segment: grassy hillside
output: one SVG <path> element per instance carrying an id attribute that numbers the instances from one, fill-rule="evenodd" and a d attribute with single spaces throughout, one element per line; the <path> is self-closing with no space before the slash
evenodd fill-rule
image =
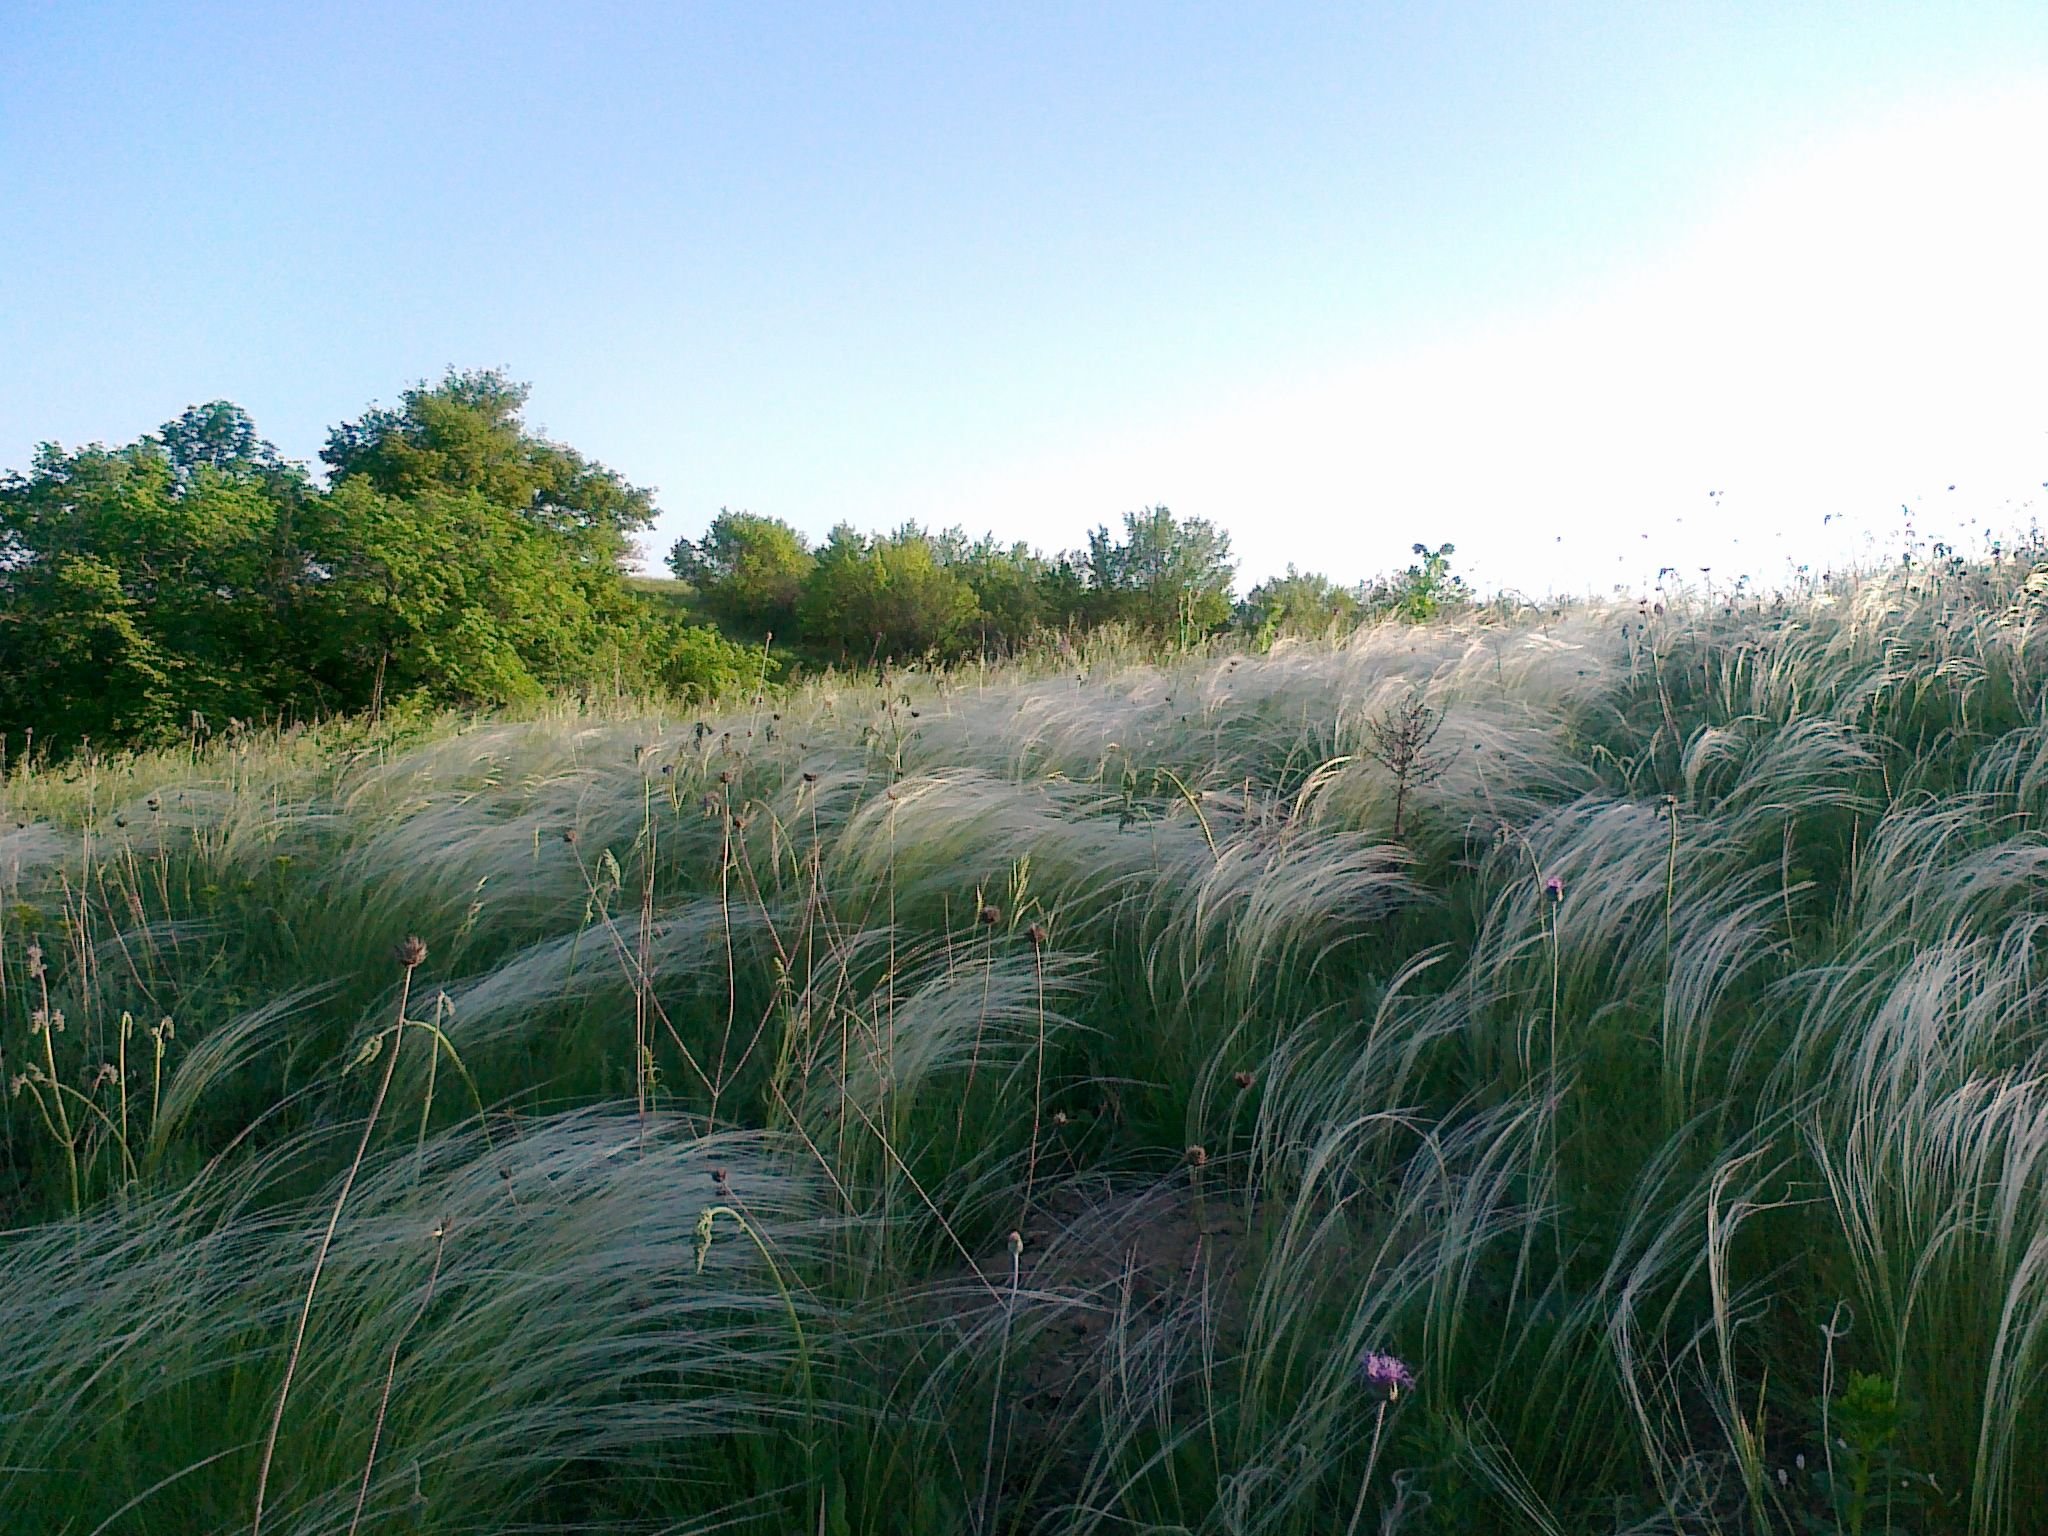
<path id="1" fill-rule="evenodd" d="M 671 611 L 676 618 L 701 622 L 701 616 L 695 612 L 695 593 L 688 584 L 669 577 L 640 575 L 624 577 L 626 587 Z"/>
<path id="2" fill-rule="evenodd" d="M 756 1532 L 2027 1531 L 2048 1499 L 2048 1115 L 2039 934 L 2048 922 L 2048 580 L 2010 563 L 1878 577 L 1793 603 L 1572 609 L 1519 623 L 1370 628 L 1348 643 L 1147 663 L 1085 655 L 1060 672 L 902 673 L 686 717 L 457 722 L 405 742 L 340 731 L 8 777 L 0 833 L 0 1041 L 9 1078 L 0 1269 L 0 1532 L 743 1530 Z M 1405 784 L 1387 767 L 1405 718 L 1425 738 Z"/>

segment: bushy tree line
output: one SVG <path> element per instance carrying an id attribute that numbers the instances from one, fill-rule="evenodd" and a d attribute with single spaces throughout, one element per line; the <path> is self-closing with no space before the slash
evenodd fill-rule
<path id="1" fill-rule="evenodd" d="M 501 704 L 591 684 L 692 693 L 733 685 L 751 665 L 747 650 L 637 594 L 624 577 L 631 536 L 653 520 L 652 493 L 522 425 L 526 388 L 489 371 L 456 373 L 333 429 L 321 456 L 329 472 L 325 487 L 262 438 L 245 412 L 226 401 L 200 406 L 126 446 L 41 447 L 29 471 L 0 476 L 0 733 L 12 750 L 154 743 L 244 722 L 377 710 L 396 703 Z"/>
<path id="2" fill-rule="evenodd" d="M 771 636 L 778 655 L 847 664 L 921 656 L 993 655 L 1112 624 L 1182 646 L 1235 627 L 1259 641 L 1284 631 L 1321 632 L 1389 612 L 1421 620 L 1466 597 L 1442 545 L 1398 577 L 1348 588 L 1290 569 L 1234 603 L 1230 538 L 1210 523 L 1149 506 L 1089 535 L 1085 548 L 1057 554 L 912 524 L 871 536 L 843 523 L 815 546 L 782 520 L 725 510 L 701 539 L 678 541 L 667 562 L 689 591 L 679 603 L 629 579 L 632 538 L 655 519 L 652 492 L 523 425 L 527 389 L 490 370 L 451 373 L 332 429 L 321 453 L 326 481 L 280 455 L 238 406 L 216 400 L 123 447 L 43 445 L 28 472 L 0 474 L 0 745 L 10 752 L 156 744 L 245 722 L 275 722 L 420 705 L 499 705 L 581 687 L 697 697 L 762 677 Z"/>
<path id="3" fill-rule="evenodd" d="M 1255 635 L 1269 637 L 1282 632 L 1315 634 L 1354 627 L 1371 619 L 1390 617 L 1419 624 L 1469 604 L 1473 596 L 1465 581 L 1451 570 L 1450 559 L 1456 548 L 1448 542 L 1435 548 L 1418 542 L 1411 547 L 1417 559 L 1399 574 L 1378 577 L 1344 588 L 1320 573 L 1301 573 L 1290 563 L 1285 574 L 1254 587 L 1236 614 L 1240 625 Z"/>
<path id="4" fill-rule="evenodd" d="M 1468 588 L 1449 568 L 1454 546 L 1414 545 L 1417 561 L 1400 574 L 1342 587 L 1324 575 L 1289 570 L 1233 602 L 1229 536 L 1201 518 L 1179 519 L 1161 505 L 1124 515 L 1121 539 L 1099 526 L 1084 549 L 1048 557 L 1025 545 L 970 538 L 960 528 L 933 533 L 909 522 L 891 533 L 867 536 L 842 523 L 817 547 L 779 518 L 723 510 L 700 540 L 678 540 L 667 558 L 671 571 L 694 588 L 697 607 L 728 633 L 757 641 L 769 636 L 822 656 L 853 658 L 1008 651 L 1050 632 L 1073 633 L 1116 622 L 1163 640 L 1184 643 L 1236 627 L 1258 640 L 1284 632 L 1321 633 L 1388 616 L 1421 622 L 1470 600 Z"/>
<path id="5" fill-rule="evenodd" d="M 912 523 L 873 537 L 841 523 L 815 548 L 786 522 L 745 512 L 722 511 L 701 540 L 679 540 L 667 559 L 676 576 L 694 586 L 700 607 L 731 633 L 756 638 L 770 634 L 816 655 L 847 658 L 1010 651 L 1048 632 L 1074 632 L 1118 621 L 1159 637 L 1185 641 L 1223 629 L 1232 618 L 1231 587 L 1235 569 L 1227 535 L 1201 519 L 1177 519 L 1163 506 L 1126 515 L 1120 541 L 1104 526 L 1091 535 L 1087 550 L 1047 557 L 1025 544 L 970 538 L 962 529 L 930 532 Z"/>
<path id="6" fill-rule="evenodd" d="M 1227 534 L 1200 518 L 1178 519 L 1164 506 L 1126 514 L 1121 539 L 1098 527 L 1083 550 L 1047 556 L 1022 543 L 1006 545 L 956 529 L 932 533 L 912 523 L 873 537 L 842 523 L 815 549 L 787 523 L 745 512 L 722 512 L 701 540 L 679 540 L 667 560 L 675 574 L 695 587 L 701 607 L 731 632 L 753 637 L 771 633 L 818 654 L 848 658 L 926 653 L 1005 653 L 1049 632 L 1072 633 L 1119 622 L 1159 638 L 1183 642 L 1217 632 L 1231 623 L 1234 563 Z"/>

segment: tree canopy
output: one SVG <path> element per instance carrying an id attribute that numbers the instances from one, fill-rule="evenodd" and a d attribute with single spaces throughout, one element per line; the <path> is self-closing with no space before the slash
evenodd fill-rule
<path id="1" fill-rule="evenodd" d="M 630 534 L 653 518 L 653 495 L 571 449 L 528 433 L 519 416 L 526 390 L 494 373 L 452 373 L 439 385 L 406 391 L 400 411 L 374 409 L 333 431 L 323 455 L 333 474 L 325 490 L 260 436 L 244 411 L 224 400 L 190 408 L 159 431 L 120 448 L 42 446 L 28 471 L 0 476 L 0 738 L 65 751 L 81 743 L 146 744 L 240 722 L 376 709 L 390 702 L 493 704 L 533 697 L 553 688 L 603 685 L 704 691 L 743 672 L 747 652 L 709 630 L 692 627 L 630 590 L 621 567 Z"/>
<path id="2" fill-rule="evenodd" d="M 701 541 L 680 540 L 673 547 L 666 561 L 676 576 L 694 586 L 704 611 L 731 631 L 759 636 L 793 634 L 799 597 L 816 563 L 803 537 L 780 519 L 722 509 Z"/>
<path id="3" fill-rule="evenodd" d="M 974 590 L 954 567 L 944 561 L 932 538 L 912 524 L 889 535 L 868 540 L 842 525 L 824 547 L 800 602 L 799 617 L 806 640 L 820 648 L 848 656 L 907 656 L 951 649 L 979 612 Z"/>
<path id="4" fill-rule="evenodd" d="M 1107 529 L 1099 529 L 1091 542 L 1091 563 L 1097 586 L 1114 595 L 1113 614 L 1151 633 L 1191 639 L 1226 625 L 1233 611 L 1230 597 L 1235 568 L 1227 535 L 1202 518 L 1178 519 L 1163 505 L 1125 514 L 1123 542 L 1111 543 Z"/>
<path id="5" fill-rule="evenodd" d="M 529 432 L 520 418 L 530 390 L 495 370 L 450 371 L 437 386 L 417 386 L 402 393 L 400 409 L 372 408 L 359 419 L 333 428 L 320 457 L 330 467 L 335 485 L 359 477 L 383 495 L 409 500 L 434 492 L 477 495 L 491 505 L 520 515 L 540 528 L 574 540 L 582 557 L 618 560 L 630 553 L 629 535 L 647 528 L 655 516 L 652 490 L 631 485 L 611 469 L 588 460 L 573 449 Z"/>
<path id="6" fill-rule="evenodd" d="M 700 539 L 678 539 L 666 559 L 683 588 L 629 580 L 632 537 L 655 519 L 654 492 L 525 425 L 526 387 L 495 370 L 451 371 L 331 429 L 321 453 L 327 484 L 285 459 L 240 407 L 221 399 L 189 408 L 155 432 L 120 447 L 42 445 L 27 472 L 0 475 L 0 742 L 15 751 L 30 736 L 46 750 L 159 742 L 241 721 L 276 721 L 409 704 L 495 705 L 591 686 L 699 695 L 758 681 L 788 657 L 835 663 L 1012 652 L 1043 637 L 1121 624 L 1164 643 L 1191 644 L 1237 623 L 1258 642 L 1285 628 L 1317 632 L 1379 614 L 1424 620 L 1470 596 L 1450 568 L 1451 546 L 1415 545 L 1418 562 L 1400 575 L 1349 589 L 1292 567 L 1233 606 L 1230 538 L 1211 523 L 1150 505 L 1090 533 L 1085 548 L 1047 557 L 1025 544 L 908 524 L 872 537 L 842 523 L 818 546 L 776 517 L 722 508 Z"/>

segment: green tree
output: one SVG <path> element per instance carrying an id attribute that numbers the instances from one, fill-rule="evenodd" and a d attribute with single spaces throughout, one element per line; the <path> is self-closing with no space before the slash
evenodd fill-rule
<path id="1" fill-rule="evenodd" d="M 1063 630 L 1088 627 L 1090 602 L 1093 595 L 1085 565 L 1077 562 L 1072 554 L 1064 554 L 1044 565 L 1037 578 L 1037 599 L 1046 624 Z"/>
<path id="2" fill-rule="evenodd" d="M 1252 589 L 1240 611 L 1240 622 L 1245 628 L 1264 633 L 1320 634 L 1355 624 L 1362 615 L 1363 605 L 1357 590 L 1342 588 L 1322 573 L 1302 573 L 1291 562 L 1282 576 L 1271 578 Z"/>
<path id="3" fill-rule="evenodd" d="M 807 644 L 848 657 L 903 657 L 952 650 L 972 625 L 978 610 L 974 590 L 956 570 L 942 562 L 930 536 L 908 523 L 894 534 L 868 540 L 846 525 L 836 527 L 818 557 L 799 604 L 798 619 Z"/>
<path id="4" fill-rule="evenodd" d="M 28 473 L 0 476 L 0 733 L 67 751 L 88 739 L 108 746 L 164 741 L 200 725 L 353 710 L 403 696 L 434 703 L 498 703 L 591 683 L 701 690 L 722 685 L 723 642 L 665 617 L 628 588 L 620 567 L 630 533 L 652 518 L 650 495 L 568 448 L 526 433 L 517 415 L 526 392 L 493 373 L 450 374 L 440 387 L 407 392 L 402 411 L 372 411 L 329 436 L 332 487 L 323 493 L 258 435 L 247 415 L 227 401 L 192 407 L 158 433 L 121 448 L 40 449 Z"/>
<path id="5" fill-rule="evenodd" d="M 1119 594 L 1113 615 L 1155 634 L 1187 640 L 1211 633 L 1228 622 L 1232 614 L 1231 590 L 1235 569 L 1227 535 L 1202 518 L 1176 519 L 1167 507 L 1157 506 L 1124 515 L 1125 539 L 1111 546 L 1105 529 L 1091 539 L 1090 559 L 1096 587 Z"/>
<path id="6" fill-rule="evenodd" d="M 661 691 L 681 700 L 699 700 L 738 693 L 764 676 L 763 651 L 728 639 L 712 626 L 687 624 L 670 620 L 653 627 L 651 647 L 644 670 L 649 681 Z M 765 668 L 771 681 L 779 669 Z"/>
<path id="7" fill-rule="evenodd" d="M 307 531 L 319 565 L 317 637 L 313 673 L 325 697 L 341 708 L 381 707 L 387 700 L 410 696 L 437 703 L 501 703 L 536 697 L 547 684 L 583 681 L 596 663 L 592 641 L 590 604 L 571 557 L 549 547 L 545 533 L 477 493 L 428 492 L 404 497 L 382 494 L 364 476 L 343 479 L 315 509 Z"/>
<path id="8" fill-rule="evenodd" d="M 977 610 L 971 622 L 977 643 L 985 655 L 1016 650 L 1047 625 L 1049 614 L 1045 584 L 1048 563 L 1025 543 L 998 545 L 992 535 L 970 543 L 956 530 L 939 547 L 949 567 L 958 574 L 974 594 Z"/>
<path id="9" fill-rule="evenodd" d="M 753 636 L 776 634 L 790 636 L 795 628 L 797 603 L 816 561 L 802 536 L 785 522 L 774 518 L 722 509 L 701 541 L 678 540 L 665 561 L 676 576 L 695 587 L 704 610 L 728 630 Z"/>
<path id="10" fill-rule="evenodd" d="M 357 420 L 334 427 L 321 454 L 336 483 L 359 478 L 384 495 L 408 500 L 432 492 L 473 493 L 573 542 L 583 558 L 616 563 L 631 554 L 630 536 L 650 526 L 655 514 L 652 491 L 629 484 L 614 471 L 563 445 L 528 432 L 520 418 L 530 390 L 495 370 L 449 371 L 437 386 L 420 385 L 402 393 L 400 409 L 372 408 Z"/>
<path id="11" fill-rule="evenodd" d="M 494 371 L 450 372 L 439 385 L 406 391 L 399 410 L 376 408 L 334 429 L 322 454 L 333 480 L 306 541 L 314 553 L 323 623 L 313 671 L 324 692 L 373 707 L 401 694 L 435 702 L 496 703 L 607 679 L 626 685 L 627 658 L 648 656 L 647 637 L 637 632 L 653 613 L 628 590 L 620 564 L 631 551 L 630 536 L 654 519 L 653 495 L 572 449 L 528 432 L 520 416 L 528 390 Z"/>
<path id="12" fill-rule="evenodd" d="M 1470 588 L 1451 568 L 1450 558 L 1455 552 L 1454 544 L 1446 543 L 1434 549 L 1418 541 L 1411 550 L 1420 559 L 1394 578 L 1380 582 L 1370 594 L 1367 606 L 1410 622 L 1423 623 L 1470 602 Z"/>
<path id="13" fill-rule="evenodd" d="M 274 713 L 290 698 L 291 590 L 303 567 L 291 543 L 291 513 L 305 487 L 273 457 L 262 475 L 224 469 L 202 456 L 176 462 L 158 439 L 146 437 L 126 447 L 40 448 L 29 473 L 0 476 L 0 733 L 27 734 L 60 751 L 90 738 L 107 744 L 170 739 L 199 719 L 219 722 Z"/>

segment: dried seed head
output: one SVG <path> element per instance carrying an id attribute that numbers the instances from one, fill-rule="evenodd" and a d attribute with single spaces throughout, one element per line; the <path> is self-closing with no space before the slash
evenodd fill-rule
<path id="1" fill-rule="evenodd" d="M 1546 880 L 1544 888 L 1545 896 L 1553 905 L 1561 903 L 1564 898 L 1564 886 L 1561 877 L 1553 875 Z"/>
<path id="2" fill-rule="evenodd" d="M 1250 1090 L 1254 1085 L 1256 1080 L 1254 1074 L 1249 1071 L 1240 1070 L 1234 1074 L 1236 1085 L 1242 1090 Z"/>
<path id="3" fill-rule="evenodd" d="M 1193 1145 L 1187 1148 L 1185 1156 L 1188 1164 L 1192 1167 L 1198 1169 L 1206 1165 L 1208 1158 L 1208 1154 L 1202 1145 Z"/>
<path id="4" fill-rule="evenodd" d="M 576 828 L 572 827 L 563 828 L 561 835 L 563 842 L 573 846 L 579 841 L 579 834 Z"/>
<path id="5" fill-rule="evenodd" d="M 41 978 L 45 973 L 43 950 L 38 940 L 31 939 L 26 949 L 27 973 L 31 979 Z"/>
<path id="6" fill-rule="evenodd" d="M 729 1171 L 723 1167 L 716 1167 L 710 1172 L 714 1186 L 721 1190 L 727 1189 L 729 1182 Z"/>
<path id="7" fill-rule="evenodd" d="M 409 936 L 394 947 L 393 956 L 397 964 L 408 971 L 415 969 L 423 963 L 429 951 L 423 940 L 416 936 Z"/>
<path id="8" fill-rule="evenodd" d="M 1046 928 L 1040 923 L 1034 922 L 1026 929 L 1027 937 L 1035 948 L 1042 948 L 1048 940 L 1048 934 Z"/>
<path id="9" fill-rule="evenodd" d="M 1001 914 L 998 908 L 991 903 L 980 908 L 979 920 L 982 925 L 993 927 L 1001 921 Z"/>
<path id="10" fill-rule="evenodd" d="M 1006 1240 L 1008 1251 L 1013 1259 L 1020 1257 L 1024 1248 L 1024 1243 L 1020 1232 L 1013 1230 L 1007 1234 Z"/>
<path id="11" fill-rule="evenodd" d="M 717 781 L 722 785 L 730 785 L 734 779 L 734 775 L 731 769 L 721 770 Z"/>
<path id="12" fill-rule="evenodd" d="M 806 770 L 801 775 L 802 782 L 806 784 L 815 784 L 819 778 L 819 774 L 815 771 Z"/>

